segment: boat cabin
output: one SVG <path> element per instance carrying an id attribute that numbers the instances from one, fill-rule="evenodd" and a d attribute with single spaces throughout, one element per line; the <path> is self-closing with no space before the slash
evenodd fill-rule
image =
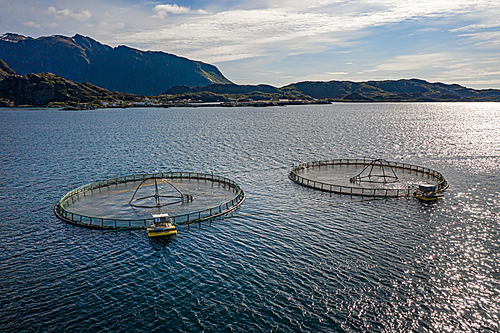
<path id="1" fill-rule="evenodd" d="M 424 184 L 420 185 L 419 186 L 419 191 L 423 193 L 432 192 L 432 191 L 436 191 L 437 188 L 436 185 Z"/>
<path id="2" fill-rule="evenodd" d="M 168 213 L 163 213 L 161 214 L 152 214 L 153 220 L 153 225 L 157 226 L 166 224 L 170 222 L 170 217 Z"/>
<path id="3" fill-rule="evenodd" d="M 152 224 L 147 228 L 147 232 L 149 237 L 158 237 L 176 235 L 177 231 L 175 225 L 171 221 L 171 217 L 166 213 L 161 214 L 152 214 L 153 219 L 152 220 Z"/>

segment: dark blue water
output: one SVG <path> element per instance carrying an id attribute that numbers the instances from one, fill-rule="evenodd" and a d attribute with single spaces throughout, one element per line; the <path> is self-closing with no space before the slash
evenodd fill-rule
<path id="1" fill-rule="evenodd" d="M 500 295 L 500 104 L 344 104 L 269 108 L 123 109 L 73 112 L 49 110 L 0 109 L 0 332 L 184 331 L 189 332 L 307 331 L 384 332 L 454 332 L 499 331 Z M 136 173 L 159 171 L 214 172 L 239 182 L 248 198 L 232 217 L 180 229 L 176 239 L 161 243 L 149 241 L 145 231 L 108 232 L 85 229 L 65 224 L 53 216 L 53 206 L 69 190 L 92 181 Z M 364 156 L 416 164 L 440 171 L 451 184 L 442 201 L 430 205 L 406 198 L 373 200 L 317 192 L 291 182 L 286 176 L 293 163 L 342 157 L 353 158 Z"/>

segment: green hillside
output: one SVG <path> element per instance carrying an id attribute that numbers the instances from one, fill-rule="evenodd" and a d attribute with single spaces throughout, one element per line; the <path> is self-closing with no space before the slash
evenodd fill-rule
<path id="1" fill-rule="evenodd" d="M 22 105 L 37 106 L 77 106 L 83 103 L 87 105 L 86 107 L 92 106 L 99 107 L 101 101 L 114 101 L 118 100 L 127 101 L 137 101 L 141 100 L 141 96 L 115 92 L 111 92 L 88 83 L 76 83 L 51 73 L 43 73 L 39 74 L 30 74 L 26 76 L 16 75 L 7 75 L 0 78 L 0 106 L 18 106 Z"/>
<path id="2" fill-rule="evenodd" d="M 423 80 L 411 79 L 409 80 L 394 80 L 361 82 L 341 81 L 317 82 L 301 82 L 288 85 L 280 88 L 264 85 L 249 86 L 213 84 L 201 87 L 176 86 L 166 90 L 163 94 L 177 95 L 181 98 L 194 98 L 204 100 L 204 96 L 209 96 L 212 100 L 215 94 L 219 100 L 246 98 L 258 99 L 255 96 L 264 96 L 264 99 L 318 99 L 343 102 L 394 102 L 459 101 L 500 101 L 500 90 L 491 89 L 483 90 L 470 89 L 456 84 L 450 85 L 439 83 L 430 83 Z"/>
<path id="3" fill-rule="evenodd" d="M 489 89 L 485 90 L 477 90 L 464 87 L 456 84 L 450 85 L 439 83 L 431 83 L 423 80 L 415 79 L 407 80 L 393 80 L 360 82 L 342 81 L 318 82 L 302 82 L 286 86 L 282 88 L 296 91 L 318 99 L 326 99 L 342 101 L 379 101 L 383 102 L 392 101 L 413 101 L 417 102 L 422 101 L 500 101 L 500 90 Z"/>

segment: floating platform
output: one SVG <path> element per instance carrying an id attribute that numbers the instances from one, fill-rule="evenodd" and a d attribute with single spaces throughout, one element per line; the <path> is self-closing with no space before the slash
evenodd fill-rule
<path id="1" fill-rule="evenodd" d="M 163 237 L 176 235 L 177 231 L 175 226 L 172 222 L 170 217 L 168 213 L 164 213 L 160 214 L 152 215 L 153 220 L 151 224 L 147 228 L 148 237 Z"/>
<path id="2" fill-rule="evenodd" d="M 441 192 L 448 188 L 448 183 L 442 174 L 434 170 L 424 167 L 408 164 L 388 161 L 380 159 L 337 159 L 321 161 L 306 162 L 293 167 L 289 174 L 290 179 L 300 185 L 322 191 L 341 194 L 376 197 L 411 197 L 420 184 L 431 184 L 436 187 L 436 192 Z"/>
<path id="3" fill-rule="evenodd" d="M 69 223 L 81 226 L 100 229 L 144 229 L 152 223 L 152 214 L 161 214 L 168 213 L 174 225 L 188 224 L 218 217 L 230 213 L 240 206 L 245 199 L 245 193 L 239 185 L 230 179 L 224 177 L 211 174 L 180 172 L 165 172 L 167 173 L 138 174 L 103 180 L 84 185 L 69 192 L 61 198 L 54 208 L 55 215 L 60 219 Z M 180 191 L 181 195 L 172 191 L 172 187 Z M 135 199 L 140 198 L 140 205 L 133 204 L 139 202 Z M 158 199 L 164 200 L 159 204 Z"/>
<path id="4" fill-rule="evenodd" d="M 442 198 L 443 197 L 442 192 L 438 191 L 438 189 L 435 185 L 425 184 L 421 184 L 418 188 L 414 193 L 414 197 L 421 201 L 427 202 L 430 201 L 436 201 Z"/>

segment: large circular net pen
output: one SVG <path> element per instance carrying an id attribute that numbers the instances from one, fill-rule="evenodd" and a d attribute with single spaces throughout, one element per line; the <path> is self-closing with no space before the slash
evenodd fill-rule
<path id="1" fill-rule="evenodd" d="M 178 172 L 166 172 L 168 173 L 139 174 L 103 180 L 79 187 L 69 192 L 61 198 L 54 208 L 55 215 L 60 219 L 69 223 L 86 227 L 101 229 L 143 229 L 151 223 L 153 214 L 169 213 L 175 225 L 189 224 L 221 216 L 230 213 L 240 206 L 245 199 L 245 194 L 239 185 L 230 179 L 220 176 L 209 174 Z"/>
<path id="2" fill-rule="evenodd" d="M 371 159 L 361 158 L 359 159 L 339 159 L 320 161 L 306 162 L 293 167 L 289 174 L 291 180 L 301 185 L 319 190 L 333 193 L 377 197 L 401 197 L 413 195 L 418 185 L 435 185 L 439 193 L 448 187 L 448 183 L 442 174 L 429 168 L 403 163 L 388 161 L 381 159 Z"/>

